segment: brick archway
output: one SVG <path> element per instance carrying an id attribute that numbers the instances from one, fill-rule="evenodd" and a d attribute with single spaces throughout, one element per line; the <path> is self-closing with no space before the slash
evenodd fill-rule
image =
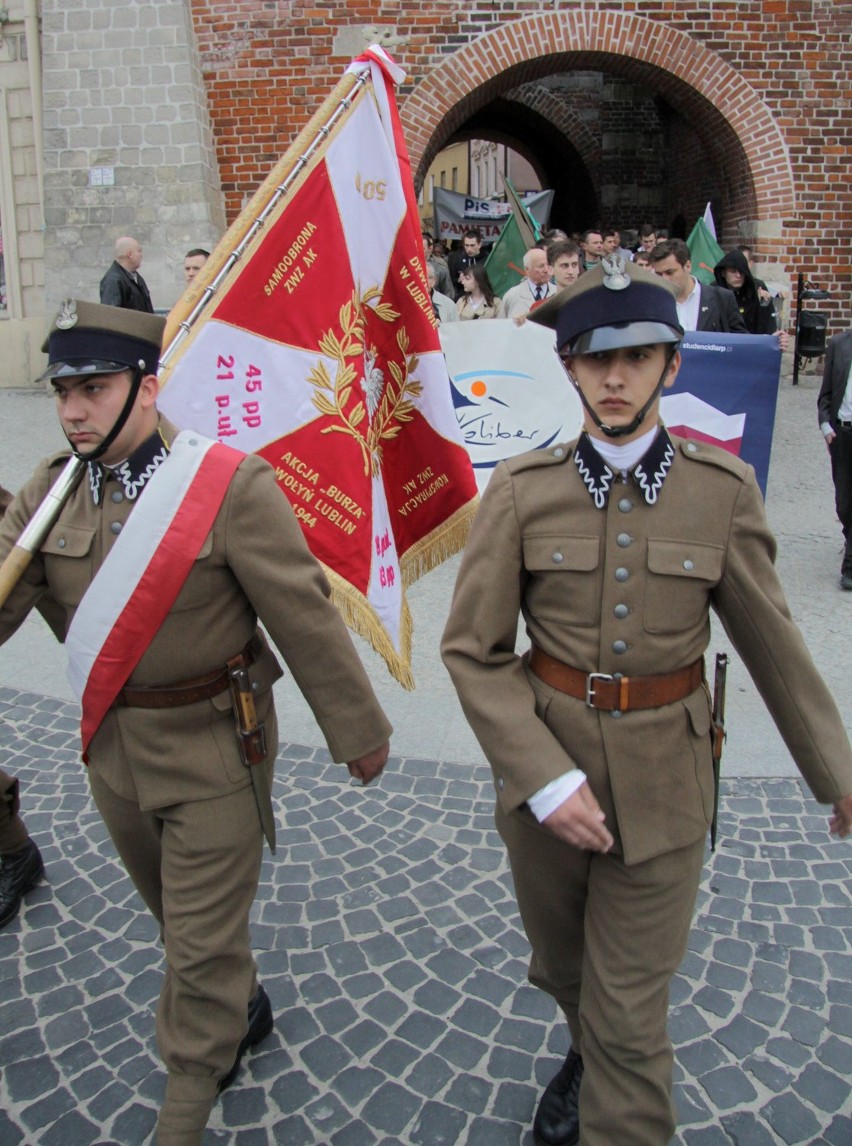
<path id="1" fill-rule="evenodd" d="M 775 220 L 779 226 L 797 213 L 792 170 L 785 141 L 772 115 L 749 84 L 717 54 L 678 29 L 646 18 L 617 12 L 582 10 L 541 13 L 513 21 L 481 36 L 432 71 L 406 99 L 400 111 L 413 165 L 421 179 L 433 157 L 468 117 L 499 95 L 556 70 L 609 70 L 654 88 L 699 132 L 724 147 L 726 178 L 731 189 L 730 212 L 738 220 Z"/>
<path id="2" fill-rule="evenodd" d="M 579 115 L 546 91 L 531 85 L 521 87 L 506 93 L 506 98 L 519 103 L 541 115 L 556 128 L 562 132 L 575 148 L 588 169 L 593 184 L 599 190 L 600 178 L 601 146 L 599 142 L 585 124 Z"/>

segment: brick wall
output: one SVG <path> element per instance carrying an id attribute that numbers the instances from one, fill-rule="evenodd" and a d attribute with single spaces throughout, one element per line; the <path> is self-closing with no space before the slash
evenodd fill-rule
<path id="1" fill-rule="evenodd" d="M 97 301 L 99 280 L 112 261 L 115 239 L 128 234 L 140 240 L 145 254 L 142 269 L 156 308 L 169 308 L 183 289 L 182 261 L 187 248 L 216 243 L 225 225 L 216 161 L 187 0 L 75 0 L 42 0 L 44 95 L 45 215 L 45 306 L 49 314 L 66 294 Z"/>
<path id="2" fill-rule="evenodd" d="M 712 198 L 721 220 L 723 245 L 748 240 L 791 275 L 800 269 L 830 289 L 833 325 L 849 325 L 852 279 L 849 255 L 852 232 L 848 162 L 852 141 L 852 111 L 849 78 L 852 61 L 852 5 L 838 0 L 657 0 L 565 0 L 544 4 L 521 0 L 437 0 L 421 7 L 406 3 L 265 3 L 261 0 L 190 0 L 211 114 L 227 214 L 231 218 L 337 80 L 348 61 L 366 42 L 381 41 L 408 72 L 399 100 L 412 161 L 421 178 L 435 154 L 472 115 L 487 115 L 488 104 L 515 92 L 528 105 L 555 98 L 556 77 L 596 73 L 603 95 L 596 122 L 589 106 L 567 99 L 578 129 L 563 136 L 583 158 L 598 150 L 597 169 L 585 172 L 603 218 L 645 208 L 657 210 L 692 220 Z M 618 135 L 633 135 L 630 169 L 624 172 L 612 143 Z M 636 96 L 629 109 L 618 96 L 631 88 Z"/>

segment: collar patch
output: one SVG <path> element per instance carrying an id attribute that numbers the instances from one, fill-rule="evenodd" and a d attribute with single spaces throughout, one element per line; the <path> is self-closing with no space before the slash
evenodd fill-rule
<path id="1" fill-rule="evenodd" d="M 128 500 L 135 500 L 153 475 L 168 455 L 169 451 L 158 429 L 126 459 L 111 469 Z M 102 501 L 108 469 L 98 461 L 88 462 L 88 477 L 94 503 L 98 506 Z"/>
<path id="2" fill-rule="evenodd" d="M 632 475 L 646 503 L 651 506 L 656 503 L 661 488 L 675 458 L 675 449 L 665 428 L 662 426 L 648 450 L 632 471 Z M 579 473 L 597 508 L 605 509 L 616 475 L 590 441 L 588 434 L 584 431 L 578 441 L 573 458 Z"/>
<path id="3" fill-rule="evenodd" d="M 573 458 L 579 473 L 597 508 L 602 509 L 606 507 L 609 491 L 615 479 L 615 474 L 607 465 L 601 456 L 591 443 L 588 434 L 584 431 L 578 441 Z"/>
<path id="4" fill-rule="evenodd" d="M 656 503 L 662 485 L 675 457 L 675 449 L 667 432 L 663 426 L 660 430 L 648 450 L 633 470 L 633 476 L 642 493 L 647 504 L 652 505 Z"/>

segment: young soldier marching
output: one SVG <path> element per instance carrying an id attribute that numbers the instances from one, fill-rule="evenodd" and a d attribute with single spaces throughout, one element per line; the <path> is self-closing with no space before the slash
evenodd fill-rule
<path id="1" fill-rule="evenodd" d="M 534 1140 L 543 1146 L 665 1146 L 673 1135 L 672 1050 L 666 1029 L 669 985 L 685 951 L 714 801 L 710 706 L 702 662 L 710 634 L 709 607 L 717 611 L 817 800 L 835 805 L 828 828 L 842 837 L 852 831 L 852 751 L 836 707 L 793 622 L 773 565 L 775 547 L 752 468 L 724 450 L 671 437 L 659 421 L 660 395 L 677 376 L 681 334 L 673 292 L 661 278 L 618 259 L 605 260 L 529 316 L 555 329 L 557 349 L 585 408 L 585 429 L 579 439 L 498 464 L 483 498 L 461 567 L 443 643 L 443 657 L 495 777 L 497 826 L 508 850 L 521 916 L 532 947 L 529 980 L 553 996 L 567 1016 L 573 1046 L 541 1098 L 534 1124 Z M 521 657 L 514 652 L 519 611 L 524 617 L 532 648 Z"/>
<path id="2" fill-rule="evenodd" d="M 263 831 L 274 841 L 269 787 L 278 741 L 271 687 L 282 672 L 257 623 L 260 616 L 317 717 L 333 757 L 365 784 L 380 774 L 387 758 L 390 729 L 338 613 L 329 601 L 329 587 L 267 462 L 177 429 L 158 414 L 156 373 L 165 320 L 154 315 L 68 300 L 54 322 L 47 343 L 49 380 L 72 452 L 85 462 L 85 472 L 0 611 L 0 640 L 6 639 L 46 591 L 66 613 L 69 674 L 82 699 L 82 740 L 93 795 L 128 872 L 162 930 L 167 966 L 157 1014 L 158 1045 L 169 1074 L 158 1126 L 158 1146 L 198 1146 L 216 1094 L 234 1078 L 243 1052 L 271 1032 L 273 1017 L 249 947 L 249 914 L 259 879 Z M 0 559 L 11 553 L 68 460 L 66 454 L 44 460 L 9 508 L 0 530 Z"/>

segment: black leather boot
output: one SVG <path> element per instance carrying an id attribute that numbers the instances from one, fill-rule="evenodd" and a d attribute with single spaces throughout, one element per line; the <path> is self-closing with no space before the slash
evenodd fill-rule
<path id="1" fill-rule="evenodd" d="M 44 864 L 39 850 L 33 841 L 29 840 L 20 851 L 0 856 L 0 929 L 18 915 L 23 896 L 36 884 L 44 871 Z"/>
<path id="2" fill-rule="evenodd" d="M 575 1146 L 579 1139 L 579 1091 L 583 1073 L 583 1059 L 571 1049 L 563 1065 L 547 1086 L 540 1100 L 533 1125 L 533 1137 L 538 1146 Z"/>
<path id="3" fill-rule="evenodd" d="M 255 1046 L 270 1034 L 273 1028 L 273 1017 L 270 1001 L 263 987 L 259 985 L 256 992 L 250 1001 L 248 1008 L 248 1031 L 239 1045 L 233 1066 L 218 1084 L 219 1094 L 232 1083 L 237 1074 L 243 1054 L 251 1047 Z"/>

